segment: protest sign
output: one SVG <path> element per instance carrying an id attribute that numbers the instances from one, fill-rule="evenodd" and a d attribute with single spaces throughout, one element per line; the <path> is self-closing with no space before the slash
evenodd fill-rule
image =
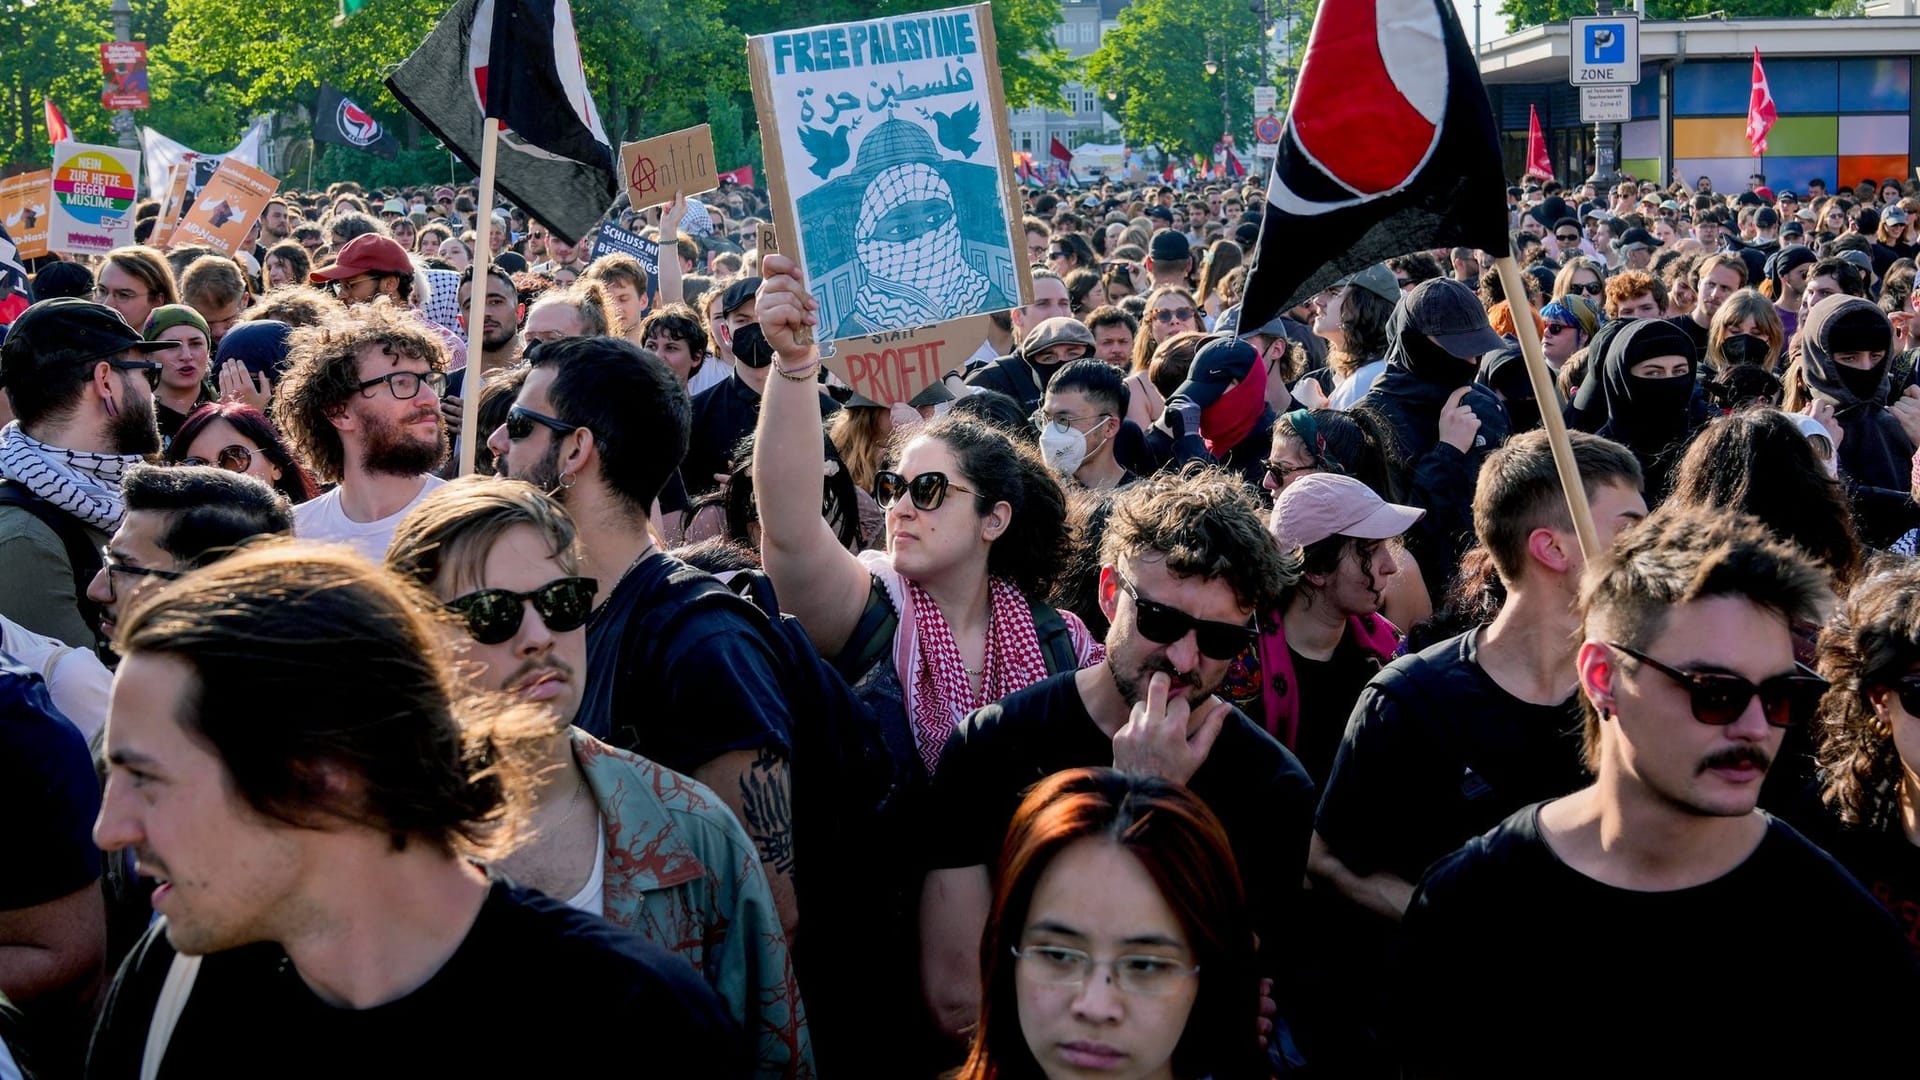
<path id="1" fill-rule="evenodd" d="M 278 180 L 266 173 L 232 158 L 225 159 L 203 187 L 177 227 L 174 239 L 178 241 L 203 243 L 224 254 L 231 254 L 240 248 L 278 186 Z"/>
<path id="2" fill-rule="evenodd" d="M 48 255 L 49 214 L 48 207 L 51 185 L 52 170 L 40 170 L 0 180 L 0 222 L 16 246 L 16 255 L 24 260 Z"/>
<path id="3" fill-rule="evenodd" d="M 715 167 L 710 125 L 701 124 L 680 131 L 623 145 L 621 151 L 621 169 L 632 209 L 639 210 L 673 201 L 676 192 L 689 196 L 717 188 L 720 182 Z"/>
<path id="4" fill-rule="evenodd" d="M 51 251 L 76 254 L 102 254 L 133 243 L 133 210 L 139 151 L 65 141 L 54 147 L 50 204 L 48 247 Z"/>
<path id="5" fill-rule="evenodd" d="M 756 249 L 762 257 L 768 254 L 781 254 L 778 242 L 776 227 L 770 222 L 764 222 L 756 225 Z"/>
<path id="6" fill-rule="evenodd" d="M 921 328 L 877 334 L 835 341 L 833 355 L 823 357 L 823 365 L 855 391 L 883 405 L 905 403 L 966 361 L 987 337 L 990 320 L 985 316 L 973 316 Z"/>
<path id="7" fill-rule="evenodd" d="M 172 235 L 184 212 L 189 180 L 193 170 L 192 163 L 184 162 L 170 166 L 168 182 L 162 198 L 161 209 L 157 217 L 155 227 L 150 238 L 150 245 L 163 250 L 170 246 Z"/>
<path id="8" fill-rule="evenodd" d="M 636 258 L 651 277 L 658 274 L 658 246 L 656 242 L 608 223 L 599 225 L 594 243 L 589 252 L 588 263 L 607 254 L 622 254 Z"/>
<path id="9" fill-rule="evenodd" d="M 146 48 L 146 42 L 103 42 L 99 48 L 104 80 L 101 104 L 107 110 L 132 109 L 147 109 L 150 105 Z"/>
<path id="10" fill-rule="evenodd" d="M 784 254 L 797 261 L 820 308 L 821 338 L 844 339 L 915 328 L 1029 303 L 1031 291 L 1003 90 L 989 5 L 980 5 L 776 33 L 749 38 L 751 76 L 766 158 L 765 178 Z"/>

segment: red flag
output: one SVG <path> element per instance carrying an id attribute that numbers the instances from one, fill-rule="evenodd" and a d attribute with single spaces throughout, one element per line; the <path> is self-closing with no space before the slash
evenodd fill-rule
<path id="1" fill-rule="evenodd" d="M 1049 152 L 1052 157 L 1063 162 L 1071 162 L 1073 156 L 1072 151 L 1055 135 L 1051 140 Z"/>
<path id="2" fill-rule="evenodd" d="M 1226 152 L 1226 165 L 1229 175 L 1236 177 L 1246 176 L 1246 168 L 1230 146 Z"/>
<path id="3" fill-rule="evenodd" d="M 1162 181 L 1169 184 L 1175 180 L 1175 166 L 1170 162 L 1165 168 L 1162 174 Z"/>
<path id="4" fill-rule="evenodd" d="M 1525 175 L 1546 180 L 1554 179 L 1550 159 L 1535 106 L 1529 105 L 1530 124 Z"/>
<path id="5" fill-rule="evenodd" d="M 49 98 L 44 101 L 45 120 L 50 144 L 68 141 L 74 139 L 71 130 L 58 107 Z"/>
<path id="6" fill-rule="evenodd" d="M 1767 135 L 1777 119 L 1777 111 L 1774 99 L 1756 46 L 1753 56 L 1752 82 L 1746 132 L 1753 156 L 1759 156 L 1767 151 Z"/>

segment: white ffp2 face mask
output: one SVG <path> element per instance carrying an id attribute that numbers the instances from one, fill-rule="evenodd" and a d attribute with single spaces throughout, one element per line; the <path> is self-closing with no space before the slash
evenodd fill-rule
<path id="1" fill-rule="evenodd" d="M 1064 477 L 1072 477 L 1084 463 L 1090 453 L 1106 444 L 1107 438 L 1090 448 L 1087 444 L 1087 433 L 1082 433 L 1068 426 L 1063 432 L 1059 424 L 1048 423 L 1041 433 L 1039 441 L 1041 451 L 1048 465 Z M 1102 419 L 1103 426 L 1107 421 Z"/>

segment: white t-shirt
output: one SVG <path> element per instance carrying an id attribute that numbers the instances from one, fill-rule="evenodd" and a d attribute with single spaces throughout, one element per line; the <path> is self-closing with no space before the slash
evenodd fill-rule
<path id="1" fill-rule="evenodd" d="M 568 906 L 595 916 L 604 916 L 605 843 L 595 845 L 594 865 L 589 877 L 578 892 L 567 901 Z M 598 833 L 604 833 L 604 817 L 597 815 Z"/>
<path id="2" fill-rule="evenodd" d="M 1341 410 L 1351 409 L 1369 392 L 1374 383 L 1384 371 L 1387 362 L 1383 359 L 1364 364 L 1344 380 L 1338 382 L 1334 390 L 1328 397 L 1328 407 Z"/>
<path id="3" fill-rule="evenodd" d="M 691 376 L 688 386 L 689 397 L 694 396 L 711 387 L 724 382 L 733 371 L 732 367 L 715 356 L 709 355 L 703 362 L 699 370 Z"/>
<path id="4" fill-rule="evenodd" d="M 339 488 L 293 508 L 294 534 L 301 539 L 345 544 L 375 563 L 382 562 L 399 521 L 432 491 L 447 482 L 430 474 L 426 476 L 420 492 L 402 508 L 389 516 L 370 522 L 358 522 L 349 518 L 341 508 Z"/>
<path id="5" fill-rule="evenodd" d="M 105 725 L 113 675 L 90 649 L 69 646 L 59 640 L 35 633 L 0 615 L 0 649 L 23 665 L 41 673 L 54 705 L 90 742 Z"/>

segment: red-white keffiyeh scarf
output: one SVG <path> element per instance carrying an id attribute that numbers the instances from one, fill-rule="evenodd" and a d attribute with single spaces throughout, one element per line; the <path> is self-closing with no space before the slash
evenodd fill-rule
<path id="1" fill-rule="evenodd" d="M 917 748 L 930 774 L 934 771 L 949 734 L 968 713 L 1036 683 L 1049 676 L 1028 603 L 1016 587 L 1002 578 L 990 579 L 990 619 L 986 642 L 985 671 L 979 692 L 974 691 L 949 626 L 934 600 L 914 581 L 903 582 L 912 602 L 920 661 L 906 689 L 911 696 L 911 710 Z"/>

